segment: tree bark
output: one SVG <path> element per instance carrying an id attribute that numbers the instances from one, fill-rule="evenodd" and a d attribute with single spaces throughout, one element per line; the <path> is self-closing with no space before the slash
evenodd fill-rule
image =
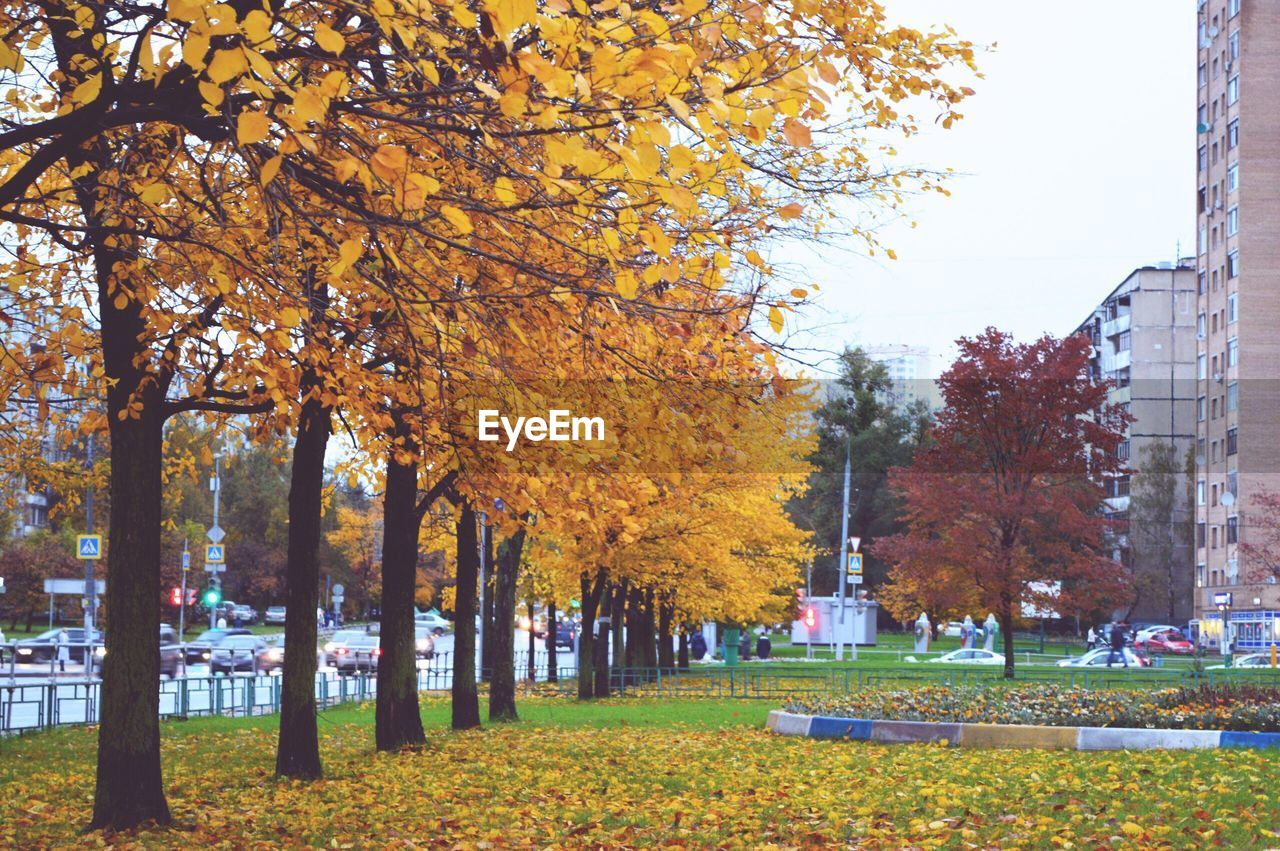
<path id="1" fill-rule="evenodd" d="M 642 660 L 644 667 L 651 670 L 659 667 L 657 644 L 657 634 L 655 612 L 655 592 L 650 588 L 643 596 L 642 637 Z"/>
<path id="2" fill-rule="evenodd" d="M 111 508 L 107 539 L 106 612 L 110 612 L 109 656 L 103 661 L 96 787 L 91 828 L 126 829 L 150 820 L 163 824 L 171 822 L 162 780 L 159 725 L 159 651 L 158 646 L 162 492 L 162 400 L 156 392 L 144 391 L 141 417 L 121 420 L 116 413 L 124 409 L 131 391 L 139 385 L 137 377 L 122 378 L 108 390 L 108 416 L 111 438 Z M 134 324 L 109 307 L 110 297 L 100 301 L 107 363 L 112 364 L 136 337 Z M 122 376 L 109 366 L 108 375 Z"/>
<path id="3" fill-rule="evenodd" d="M 674 667 L 672 637 L 672 624 L 674 616 L 674 606 L 664 601 L 659 604 L 657 636 L 657 666 L 661 669 L 669 669 Z"/>
<path id="4" fill-rule="evenodd" d="M 464 502 L 456 529 L 455 643 L 452 691 L 452 728 L 456 730 L 468 729 L 481 726 L 476 678 L 476 648 L 477 588 L 479 555 L 476 524 L 477 517 L 470 503 Z"/>
<path id="5" fill-rule="evenodd" d="M 546 640 L 548 676 L 547 681 L 553 683 L 558 681 L 557 659 L 558 621 L 555 603 L 551 600 L 547 605 L 547 614 L 548 636 Z"/>
<path id="6" fill-rule="evenodd" d="M 679 629 L 677 660 L 677 667 L 684 669 L 689 669 L 689 631 L 686 624 L 682 624 Z"/>
<path id="7" fill-rule="evenodd" d="M 536 632 L 534 628 L 534 621 L 536 614 L 536 605 L 531 599 L 527 605 L 527 614 L 530 624 L 530 629 L 528 633 L 528 645 L 527 672 L 528 680 L 531 685 L 536 682 Z M 554 633 L 552 633 L 550 644 L 554 645 Z M 552 624 L 548 625 L 553 628 Z"/>
<path id="8" fill-rule="evenodd" d="M 521 529 L 503 541 L 498 550 L 495 566 L 494 597 L 493 611 L 495 623 L 492 638 L 492 671 L 490 684 L 489 721 L 518 721 L 515 697 L 514 630 L 517 584 L 525 537 L 525 529 Z M 533 627 L 531 622 L 530 631 L 532 636 Z"/>
<path id="9" fill-rule="evenodd" d="M 1002 633 L 1005 662 L 1003 672 L 1003 678 L 1011 680 L 1015 678 L 1013 621 L 1012 612 L 1012 603 L 1003 600 L 998 616 Z"/>
<path id="10" fill-rule="evenodd" d="M 611 622 L 612 634 L 610 646 L 611 660 L 610 671 L 617 671 L 617 681 L 621 685 L 623 681 L 624 671 L 627 664 L 625 656 L 625 611 L 629 585 L 625 580 L 616 586 L 612 597 L 611 612 Z"/>
<path id="11" fill-rule="evenodd" d="M 388 453 L 383 511 L 384 515 L 380 636 L 381 655 L 378 661 L 375 718 L 375 738 L 377 751 L 390 751 L 425 743 L 418 698 L 416 634 L 414 620 L 414 595 L 417 575 L 418 541 L 422 517 L 417 505 L 418 464 L 416 460 L 400 461 L 393 448 Z M 409 429 L 403 415 L 395 415 L 395 436 L 409 442 Z M 417 446 L 406 445 L 407 452 L 416 453 Z"/>
<path id="12" fill-rule="evenodd" d="M 288 507 L 286 594 L 289 616 L 285 625 L 285 652 L 281 682 L 281 712 L 275 775 L 305 779 L 318 779 L 323 775 L 319 753 L 315 695 L 317 631 L 316 615 L 319 598 L 319 569 L 325 454 L 331 430 L 331 408 L 321 402 L 318 394 L 323 381 L 314 367 L 305 368 L 300 386 L 302 405 L 294 447 Z M 312 292 L 313 315 L 323 316 L 325 296 L 323 283 Z"/>
<path id="13" fill-rule="evenodd" d="M 481 661 L 480 680 L 485 683 L 490 681 L 494 667 L 494 650 L 493 637 L 496 633 L 494 580 L 495 570 L 494 549 L 492 545 L 492 531 L 487 528 L 487 520 L 481 518 L 480 544 L 484 552 L 484 558 L 481 565 L 480 581 L 483 592 L 481 597 L 482 603 L 480 617 L 483 624 L 481 648 Z"/>
<path id="14" fill-rule="evenodd" d="M 597 616 L 607 580 L 607 572 L 600 568 L 593 582 L 585 573 L 581 576 L 582 616 L 578 638 L 578 696 L 580 700 L 589 700 L 595 696 L 594 682 L 596 662 L 596 648 L 599 642 L 596 634 L 597 624 Z"/>
<path id="15" fill-rule="evenodd" d="M 639 589 L 632 588 L 622 599 L 625 628 L 625 646 L 623 666 L 635 672 L 644 667 L 643 592 Z"/>

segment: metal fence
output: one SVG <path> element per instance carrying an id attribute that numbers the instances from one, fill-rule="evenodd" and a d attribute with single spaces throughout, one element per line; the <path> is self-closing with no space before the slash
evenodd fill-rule
<path id="1" fill-rule="evenodd" d="M 623 697 L 682 698 L 741 698 L 779 701 L 799 696 L 848 694 L 862 688 L 940 686 L 999 687 L 1030 683 L 1045 683 L 1084 688 L 1143 688 L 1250 685 L 1280 687 L 1280 670 L 1066 669 L 1022 672 L 1016 681 L 1003 680 L 1000 670 L 924 670 L 917 666 L 879 669 L 806 667 L 772 664 L 734 667 L 699 665 L 688 668 L 616 668 L 609 670 L 610 693 Z M 278 713 L 281 704 L 280 674 L 268 674 L 190 675 L 160 681 L 160 714 L 163 719 L 208 716 L 244 717 Z M 0 685 L 0 734 L 93 723 L 98 721 L 100 679 L 66 678 L 23 683 L 21 678 Z M 376 698 L 376 670 L 365 669 L 346 674 L 326 670 L 316 673 L 315 697 L 319 709 Z M 532 679 L 527 656 L 517 660 L 515 675 L 521 691 L 570 695 L 577 694 L 577 670 L 571 665 L 557 666 L 557 679 L 549 682 L 546 653 L 535 654 Z M 453 686 L 453 654 L 441 653 L 417 671 L 420 692 L 445 692 Z"/>

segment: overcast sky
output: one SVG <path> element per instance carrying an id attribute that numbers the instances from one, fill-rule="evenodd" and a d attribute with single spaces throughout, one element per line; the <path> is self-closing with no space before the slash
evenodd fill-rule
<path id="1" fill-rule="evenodd" d="M 953 356 L 952 340 L 993 325 L 1026 339 L 1044 332 L 1067 334 L 1134 267 L 1173 259 L 1180 240 L 1183 254 L 1194 252 L 1195 3 L 1191 0 L 1085 0 L 1070 4 L 1045 5 L 1018 0 L 889 0 L 889 13 L 916 27 L 945 21 L 972 42 L 998 46 L 978 59 L 986 78 L 968 82 L 978 93 L 961 106 L 966 118 L 951 131 L 931 130 L 901 148 L 911 163 L 956 170 L 951 196 L 911 199 L 916 229 L 904 221 L 886 226 L 882 238 L 898 255 L 896 262 L 831 251 L 820 257 L 804 247 L 775 250 L 772 258 L 822 286 L 821 301 L 793 322 L 791 343 L 832 352 L 847 343 L 928 345 L 938 371 Z M 815 350 L 804 359 L 819 369 L 822 355 Z"/>

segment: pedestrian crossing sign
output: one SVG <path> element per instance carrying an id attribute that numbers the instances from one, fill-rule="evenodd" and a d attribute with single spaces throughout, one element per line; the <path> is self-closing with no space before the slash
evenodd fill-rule
<path id="1" fill-rule="evenodd" d="M 225 547 L 221 544 L 211 544 L 206 546 L 206 555 L 205 562 L 219 565 L 225 561 Z"/>
<path id="2" fill-rule="evenodd" d="M 101 557 L 101 536 L 96 534 L 84 534 L 77 537 L 77 558 L 84 560 L 99 560 Z"/>
<path id="3" fill-rule="evenodd" d="M 861 553 L 852 553 L 848 555 L 849 562 L 848 565 L 848 571 L 851 576 L 861 576 L 863 573 L 863 558 Z"/>

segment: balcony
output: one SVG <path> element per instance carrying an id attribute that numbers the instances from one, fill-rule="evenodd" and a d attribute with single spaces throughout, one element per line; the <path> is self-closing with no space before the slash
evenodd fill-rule
<path id="1" fill-rule="evenodd" d="M 1124 313 L 1104 322 L 1101 327 L 1101 332 L 1103 337 L 1113 337 L 1131 328 L 1131 313 Z"/>

